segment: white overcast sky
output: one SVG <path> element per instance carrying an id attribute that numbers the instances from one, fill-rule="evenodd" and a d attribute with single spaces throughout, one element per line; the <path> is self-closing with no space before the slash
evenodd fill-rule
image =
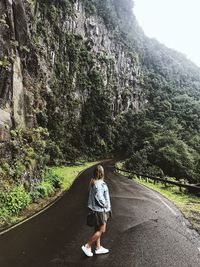
<path id="1" fill-rule="evenodd" d="M 159 42 L 163 43 L 168 47 L 172 48 L 185 54 L 186 56 L 200 67 L 200 0 L 134 0 L 135 3 L 134 12 L 140 25 L 143 29 L 146 35 L 150 37 L 156 38 Z"/>

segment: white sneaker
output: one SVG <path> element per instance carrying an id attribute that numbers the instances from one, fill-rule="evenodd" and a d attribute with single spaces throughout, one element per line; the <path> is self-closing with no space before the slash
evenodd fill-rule
<path id="1" fill-rule="evenodd" d="M 104 254 L 109 253 L 109 250 L 101 246 L 101 247 L 95 250 L 95 254 Z"/>
<path id="2" fill-rule="evenodd" d="M 84 244 L 81 248 L 83 252 L 84 252 L 86 256 L 91 257 L 93 256 L 93 252 L 92 254 L 91 248 L 87 248 Z"/>

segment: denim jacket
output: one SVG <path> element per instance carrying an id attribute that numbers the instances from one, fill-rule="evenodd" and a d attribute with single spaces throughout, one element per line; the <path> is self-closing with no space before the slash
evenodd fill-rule
<path id="1" fill-rule="evenodd" d="M 106 212 L 111 211 L 111 206 L 109 192 L 107 185 L 103 180 L 98 180 L 94 182 L 96 183 L 90 185 L 89 192 L 88 204 L 88 208 L 94 211 L 102 212 L 104 211 Z"/>

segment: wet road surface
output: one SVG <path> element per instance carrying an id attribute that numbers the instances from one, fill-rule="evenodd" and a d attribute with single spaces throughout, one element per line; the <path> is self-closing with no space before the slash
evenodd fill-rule
<path id="1" fill-rule="evenodd" d="M 169 202 L 158 194 L 137 184 L 118 174 L 114 173 L 110 162 L 104 164 L 107 177 L 107 183 L 110 191 L 113 214 L 113 218 L 108 222 L 107 231 L 102 238 L 102 245 L 110 249 L 110 253 L 106 255 L 96 255 L 91 258 L 87 258 L 83 253 L 80 248 L 87 240 L 93 229 L 86 226 L 87 202 L 87 198 L 88 184 L 92 174 L 92 168 L 88 169 L 78 177 L 69 191 L 55 204 L 47 210 L 29 221 L 0 236 L 0 267 L 81 267 L 87 266 L 120 267 L 200 267 L 200 237 L 196 232 L 190 229 L 188 223 L 177 209 Z"/>

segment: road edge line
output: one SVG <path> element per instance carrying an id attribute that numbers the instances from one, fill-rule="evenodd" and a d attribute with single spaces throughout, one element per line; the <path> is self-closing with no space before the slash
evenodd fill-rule
<path id="1" fill-rule="evenodd" d="M 61 195 L 52 202 L 48 204 L 43 208 L 34 214 L 13 225 L 4 230 L 0 231 L 0 236 L 10 231 L 15 228 L 32 219 L 45 211 L 55 204 L 68 192 L 71 187 L 73 183 L 72 183 L 70 187 L 64 191 Z M 85 169 L 80 172 L 79 173 L 76 177 L 73 182 L 84 172 L 88 170 L 89 168 L 93 167 L 99 163 L 97 163 Z"/>

